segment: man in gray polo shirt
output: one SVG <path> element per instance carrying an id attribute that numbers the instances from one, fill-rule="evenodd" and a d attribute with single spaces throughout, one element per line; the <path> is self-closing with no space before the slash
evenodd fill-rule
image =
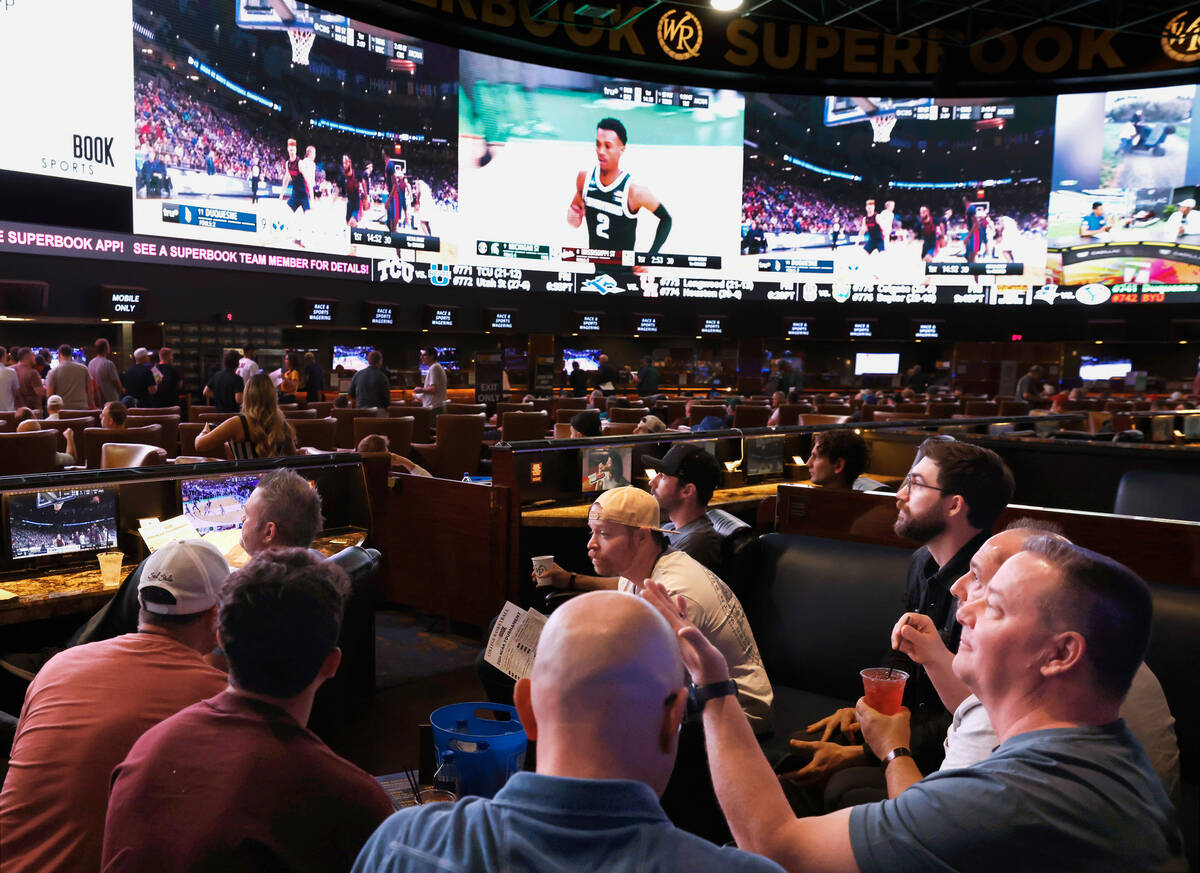
<path id="1" fill-rule="evenodd" d="M 1121 564 L 1077 546 L 1044 536 L 1031 538 L 958 613 L 964 629 L 952 669 L 987 709 L 1000 743 L 988 758 L 968 767 L 937 771 L 890 799 L 811 818 L 795 819 L 735 697 L 723 687 L 730 674 L 720 653 L 686 621 L 661 586 L 648 581 L 644 594 L 677 629 L 685 662 L 697 686 L 714 689 L 702 715 L 715 791 L 739 846 L 774 859 L 790 871 L 900 872 L 911 871 L 1101 871 L 1181 871 L 1187 868 L 1176 814 L 1145 754 L 1117 714 L 1145 652 L 1151 621 L 1151 597 L 1144 582 Z M 908 711 L 902 708 L 876 750 L 889 783 L 905 771 L 889 765 L 912 754 L 905 746 Z M 860 719 L 888 719 L 859 700 Z"/>

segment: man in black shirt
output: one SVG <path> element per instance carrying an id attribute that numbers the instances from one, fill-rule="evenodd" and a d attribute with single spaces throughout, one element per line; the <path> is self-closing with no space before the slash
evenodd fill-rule
<path id="1" fill-rule="evenodd" d="M 897 535 L 925 544 L 912 555 L 901 612 L 919 612 L 931 618 L 949 649 L 956 652 L 961 629 L 956 617 L 957 603 L 949 587 L 968 570 L 972 555 L 986 541 L 995 522 L 1013 495 L 1013 473 L 992 450 L 942 437 L 932 437 L 921 444 L 916 460 L 897 495 L 898 516 L 894 526 Z M 811 794 L 799 787 L 820 784 L 837 771 L 876 763 L 857 734 L 855 709 L 848 706 L 808 727 L 809 734 L 822 733 L 812 741 L 792 741 L 795 747 L 814 756 L 804 768 L 784 775 L 784 788 L 798 813 L 807 814 L 824 811 L 813 805 Z M 893 666 L 908 673 L 903 702 L 912 712 L 912 752 L 923 773 L 938 769 L 943 755 L 943 742 L 951 719 L 924 670 L 905 655 L 892 651 L 884 658 L 883 666 Z M 840 779 L 848 788 L 859 789 L 884 783 L 878 766 L 864 767 L 862 773 Z"/>
<path id="2" fill-rule="evenodd" d="M 182 384 L 182 375 L 173 362 L 174 350 L 168 347 L 164 347 L 159 350 L 159 362 L 156 367 L 158 374 L 158 386 L 154 396 L 155 406 L 159 408 L 173 407 L 178 405 L 180 400 L 180 391 Z"/>
<path id="3" fill-rule="evenodd" d="M 608 355 L 601 354 L 598 359 L 598 366 L 594 376 L 594 387 L 600 390 L 604 396 L 611 396 L 616 391 L 617 372 L 609 363 Z"/>
<path id="4" fill-rule="evenodd" d="M 305 385 L 306 397 L 307 402 L 322 401 L 324 392 L 324 372 L 322 367 L 317 363 L 313 354 L 309 352 L 304 355 L 304 371 L 306 379 Z"/>
<path id="5" fill-rule="evenodd" d="M 122 383 L 126 397 L 131 397 L 137 407 L 149 407 L 153 405 L 153 396 L 157 390 L 157 384 L 150 366 L 150 354 L 147 348 L 141 347 L 134 351 L 134 364 L 122 374 Z"/>
<path id="6" fill-rule="evenodd" d="M 242 378 L 235 373 L 239 360 L 239 354 L 233 350 L 228 350 L 224 353 L 222 369 L 213 374 L 203 392 L 204 398 L 215 405 L 217 412 L 235 413 L 239 411 L 244 385 Z"/>
<path id="7" fill-rule="evenodd" d="M 650 356 L 646 356 L 643 360 L 643 366 L 637 375 L 637 389 L 639 397 L 647 397 L 659 393 L 659 373 Z"/>
<path id="8" fill-rule="evenodd" d="M 572 396 L 581 397 L 587 395 L 588 378 L 587 373 L 582 369 L 578 360 L 572 361 L 572 368 L 568 377 L 568 381 L 571 389 Z"/>
<path id="9" fill-rule="evenodd" d="M 349 392 L 357 408 L 364 409 L 368 408 L 385 409 L 390 405 L 390 384 L 387 376 L 382 369 L 382 353 L 373 349 L 368 355 L 368 368 L 355 373 L 349 388 Z"/>
<path id="10" fill-rule="evenodd" d="M 1017 399 L 1030 402 L 1042 396 L 1043 390 L 1043 368 L 1035 363 L 1029 370 L 1018 382 L 1016 390 Z"/>

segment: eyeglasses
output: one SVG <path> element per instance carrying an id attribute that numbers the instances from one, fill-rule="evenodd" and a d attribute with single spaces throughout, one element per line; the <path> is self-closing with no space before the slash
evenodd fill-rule
<path id="1" fill-rule="evenodd" d="M 898 491 L 907 489 L 924 488 L 944 493 L 946 493 L 947 489 L 932 486 L 920 481 L 915 481 L 911 473 L 904 478 Z"/>

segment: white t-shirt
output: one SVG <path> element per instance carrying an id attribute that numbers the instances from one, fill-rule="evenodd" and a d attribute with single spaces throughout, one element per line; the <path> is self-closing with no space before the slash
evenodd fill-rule
<path id="1" fill-rule="evenodd" d="M 773 692 L 751 629 L 741 604 L 722 580 L 686 553 L 674 551 L 662 554 L 653 568 L 651 578 L 663 585 L 672 597 L 682 595 L 687 603 L 686 616 L 721 652 L 728 664 L 731 678 L 737 683 L 739 703 L 756 729 L 769 720 L 773 699 Z M 622 576 L 617 589 L 625 593 L 638 594 L 641 586 Z"/>
<path id="2" fill-rule="evenodd" d="M 13 369 L 0 363 L 0 411 L 13 411 L 15 407 L 15 391 L 18 380 L 17 375 Z"/>
<path id="3" fill-rule="evenodd" d="M 254 360 L 247 357 L 242 357 L 236 369 L 236 373 L 242 378 L 244 383 L 248 383 L 251 378 L 261 372 L 259 365 Z"/>
<path id="4" fill-rule="evenodd" d="M 1134 676 L 1130 690 L 1119 712 L 1133 736 L 1141 743 L 1168 796 L 1178 808 L 1181 798 L 1179 749 L 1174 727 L 1175 723 L 1159 681 L 1144 661 Z M 956 709 L 944 743 L 945 757 L 939 769 L 948 769 L 966 767 L 988 757 L 999 742 L 986 710 L 977 697 L 971 694 Z"/>
<path id="5" fill-rule="evenodd" d="M 426 389 L 433 388 L 433 391 L 427 391 L 421 394 L 422 406 L 435 409 L 445 406 L 447 399 L 447 380 L 445 372 L 439 363 L 435 362 L 430 367 L 425 376 L 424 385 Z"/>

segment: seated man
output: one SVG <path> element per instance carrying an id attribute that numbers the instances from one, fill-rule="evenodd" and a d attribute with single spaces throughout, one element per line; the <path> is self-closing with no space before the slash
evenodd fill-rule
<path id="1" fill-rule="evenodd" d="M 570 438 L 575 439 L 582 438 L 599 437 L 602 433 L 601 416 L 594 411 L 581 411 L 572 417 L 570 424 L 571 429 Z"/>
<path id="2" fill-rule="evenodd" d="M 126 405 L 118 401 L 109 401 L 102 409 L 100 417 L 100 427 L 112 430 L 124 430 L 127 425 L 128 412 Z"/>
<path id="3" fill-rule="evenodd" d="M 102 855 L 103 873 L 126 871 L 332 871 L 349 869 L 363 843 L 392 810 L 392 802 L 375 779 L 335 754 L 306 727 L 318 687 L 336 672 L 342 656 L 337 643 L 348 584 L 344 571 L 302 549 L 271 549 L 231 575 L 219 595 L 218 636 L 229 662 L 229 686 L 217 695 L 187 708 L 143 734 L 113 773 Z"/>
<path id="4" fill-rule="evenodd" d="M 718 577 L 685 552 L 671 550 L 659 522 L 660 508 L 656 498 L 632 485 L 605 492 L 593 503 L 589 513 L 590 538 L 587 550 L 599 577 L 618 577 L 617 590 L 636 595 L 646 579 L 655 579 L 686 601 L 688 615 L 726 656 L 738 685 L 738 697 L 751 720 L 761 732 L 768 729 L 773 692 L 740 601 Z"/>
<path id="5" fill-rule="evenodd" d="M 920 446 L 914 464 L 896 496 L 897 514 L 895 533 L 923 544 L 910 561 L 905 597 L 905 612 L 919 612 L 929 617 L 948 648 L 956 651 L 961 628 L 956 618 L 956 601 L 948 589 L 965 571 L 1011 497 L 1014 487 L 1012 473 L 992 450 L 942 437 L 927 438 Z M 798 813 L 822 812 L 841 803 L 835 790 L 827 798 L 806 787 L 823 784 L 837 771 L 856 768 L 856 772 L 839 778 L 839 790 L 868 785 L 884 786 L 870 751 L 857 737 L 855 710 L 847 706 L 807 727 L 810 734 L 821 733 L 819 741 L 793 739 L 790 744 L 801 754 L 812 755 L 802 769 L 789 772 L 796 764 L 785 758 L 779 765 L 785 773 L 788 795 Z M 943 757 L 943 740 L 951 719 L 924 670 L 904 655 L 890 650 L 880 663 L 905 670 L 910 676 L 904 691 L 904 701 L 913 713 L 913 752 L 924 772 L 935 770 Z"/>
<path id="6" fill-rule="evenodd" d="M 703 719 L 716 793 L 739 845 L 777 861 L 789 871 L 889 871 L 1084 871 L 1091 873 L 1184 870 L 1183 844 L 1173 808 L 1142 749 L 1118 717 L 1119 709 L 1143 657 L 1150 630 L 1152 605 L 1146 584 L 1125 567 L 1093 552 L 1045 536 L 1031 538 L 992 578 L 981 593 L 958 609 L 964 629 L 952 670 L 989 712 L 1000 745 L 985 759 L 971 766 L 934 772 L 891 799 L 811 818 L 795 818 L 740 708 L 726 695 L 708 700 Z M 684 617 L 662 586 L 648 581 L 644 595 L 673 623 L 693 682 L 703 688 L 723 688 L 730 675 L 719 652 Z M 903 707 L 877 749 L 889 783 L 901 775 L 897 763 L 910 755 L 903 731 L 908 712 Z M 885 719 L 860 700 L 857 707 L 864 719 Z"/>
<path id="7" fill-rule="evenodd" d="M 0 801 L 0 857 L 5 873 L 99 870 L 110 775 L 143 732 L 187 706 L 219 693 L 226 685 L 226 674 L 206 664 L 201 657 L 214 647 L 217 593 L 230 571 L 216 547 L 196 539 L 166 544 L 147 559 L 138 589 L 140 608 L 136 632 L 70 649 L 53 657 L 37 674 L 27 692 Z"/>
<path id="8" fill-rule="evenodd" d="M 493 799 L 468 798 L 455 804 L 428 804 L 398 811 L 381 826 L 362 849 L 353 873 L 448 870 L 581 871 L 636 870 L 652 873 L 678 870 L 779 871 L 771 862 L 691 836 L 673 826 L 658 803 L 675 763 L 680 726 L 687 698 L 677 646 L 668 625 L 636 599 L 611 592 L 595 592 L 572 600 L 555 612 L 543 630 L 531 675 L 518 683 L 514 699 L 529 738 L 538 742 L 538 773 L 517 772 Z"/>
<path id="9" fill-rule="evenodd" d="M 948 650 L 928 617 L 918 613 L 905 613 L 892 631 L 892 645 L 924 667 L 947 708 L 954 716 L 945 740 L 945 757 L 939 769 L 965 767 L 987 758 L 999 742 L 988 713 L 975 695 L 952 673 L 954 654 Z M 1181 799 L 1179 751 L 1172 714 L 1159 681 L 1144 661 L 1133 677 L 1131 688 L 1118 713 L 1142 745 L 1164 789 L 1178 809 Z M 993 575 L 1034 536 L 1049 535 L 1068 544 L 1057 525 L 1032 519 L 1020 519 L 984 543 L 971 559 L 970 568 L 950 589 L 960 604 L 982 597 Z M 891 764 L 886 796 L 894 796 L 922 777 L 911 758 Z M 895 720 L 875 717 L 873 711 L 858 709 L 859 723 L 865 739 L 873 748 L 888 741 L 882 735 Z M 883 797 L 860 798 L 857 802 L 869 802 Z"/>
<path id="10" fill-rule="evenodd" d="M 706 513 L 708 503 L 720 479 L 720 465 L 714 456 L 698 445 L 677 442 L 662 459 L 649 455 L 641 456 L 642 465 L 658 474 L 650 481 L 650 489 L 662 512 L 671 520 L 660 529 L 668 535 L 669 551 L 680 551 L 689 555 L 714 573 L 720 573 L 722 557 L 722 538 L 716 532 Z M 575 588 L 583 590 L 618 589 L 618 577 L 597 577 L 580 574 L 572 574 L 556 564 L 542 576 L 542 583 L 559 588 Z"/>
<path id="11" fill-rule="evenodd" d="M 390 440 L 386 435 L 376 434 L 368 434 L 361 439 L 356 448 L 357 453 L 388 453 L 391 458 L 391 466 L 413 475 L 431 477 L 431 475 L 427 470 L 406 457 L 390 452 Z"/>
<path id="12" fill-rule="evenodd" d="M 46 405 L 47 414 L 45 420 L 58 420 L 64 407 L 63 398 L 57 394 L 52 394 L 47 398 Z"/>
<path id="13" fill-rule="evenodd" d="M 770 403 L 772 410 L 767 425 L 773 427 L 779 425 L 780 411 L 780 407 L 787 403 L 787 394 L 783 391 L 776 390 L 772 394 Z"/>
<path id="14" fill-rule="evenodd" d="M 662 433 L 667 430 L 666 424 L 658 417 L 649 413 L 639 421 L 634 430 L 634 434 L 643 434 Z"/>
<path id="15" fill-rule="evenodd" d="M 837 429 L 814 434 L 811 453 L 807 464 L 810 480 L 813 484 L 833 489 L 867 491 L 886 489 L 885 484 L 862 475 L 867 468 L 869 455 L 867 443 L 861 435 L 850 429 Z"/>
<path id="16" fill-rule="evenodd" d="M 66 445 L 66 452 L 55 452 L 55 465 L 61 467 L 75 464 L 78 454 L 74 436 L 74 430 L 69 427 L 63 427 L 62 432 Z M 43 428 L 44 420 L 28 417 L 21 421 L 16 427 L 16 432 L 20 433 L 24 432 L 37 431 L 44 429 L 55 429 L 52 424 L 45 423 L 47 427 Z"/>
<path id="17" fill-rule="evenodd" d="M 242 549 L 252 557 L 268 548 L 287 547 L 308 548 L 322 527 L 320 495 L 307 481 L 292 470 L 280 469 L 263 474 L 245 506 L 240 541 Z M 124 579 L 111 600 L 75 633 L 68 645 L 76 645 L 131 632 L 136 628 L 137 603 L 134 597 L 145 562 Z"/>

